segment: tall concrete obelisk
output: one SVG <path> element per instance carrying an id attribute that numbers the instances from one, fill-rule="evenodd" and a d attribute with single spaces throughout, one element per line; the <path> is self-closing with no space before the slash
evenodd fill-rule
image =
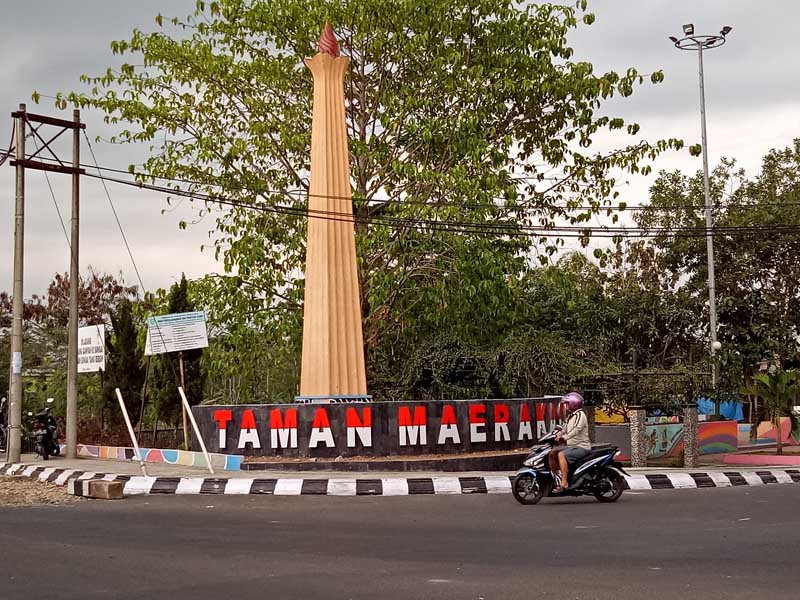
<path id="1" fill-rule="evenodd" d="M 300 398 L 324 398 L 363 397 L 367 394 L 358 278 L 349 166 L 349 155 L 345 115 L 344 78 L 349 60 L 339 56 L 339 47 L 330 24 L 326 23 L 318 47 L 318 53 L 305 61 L 314 78 L 310 185 L 308 203 L 309 207 Z"/>

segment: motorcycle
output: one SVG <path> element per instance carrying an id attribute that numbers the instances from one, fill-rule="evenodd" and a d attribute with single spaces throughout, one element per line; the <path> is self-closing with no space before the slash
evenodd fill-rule
<path id="1" fill-rule="evenodd" d="M 570 487 L 562 492 L 553 494 L 553 489 L 559 482 L 550 470 L 548 455 L 556 444 L 561 428 L 557 428 L 539 440 L 539 444 L 533 447 L 523 463 L 523 467 L 518 471 L 512 482 L 512 494 L 517 501 L 525 505 L 535 505 L 545 496 L 559 497 L 591 495 L 601 502 L 609 503 L 618 501 L 625 488 L 623 475 L 627 475 L 620 463 L 614 460 L 619 453 L 618 447 L 611 444 L 595 445 L 585 457 L 570 465 L 569 478 Z"/>
<path id="2" fill-rule="evenodd" d="M 56 457 L 60 455 L 60 448 L 57 442 L 57 424 L 55 419 L 50 413 L 50 408 L 46 407 L 34 416 L 31 412 L 28 416 L 33 416 L 33 437 L 35 442 L 34 447 L 35 452 L 44 460 L 48 460 L 50 456 Z"/>

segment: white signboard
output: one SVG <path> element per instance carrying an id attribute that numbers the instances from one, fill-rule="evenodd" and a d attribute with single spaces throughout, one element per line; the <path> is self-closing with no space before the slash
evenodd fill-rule
<path id="1" fill-rule="evenodd" d="M 105 325 L 92 325 L 78 328 L 78 373 L 95 372 L 102 370 L 105 371 Z"/>
<path id="2" fill-rule="evenodd" d="M 148 328 L 145 355 L 151 355 L 172 352 L 176 352 L 208 347 L 208 341 L 205 314 L 202 310 L 196 312 L 171 314 L 148 318 Z"/>

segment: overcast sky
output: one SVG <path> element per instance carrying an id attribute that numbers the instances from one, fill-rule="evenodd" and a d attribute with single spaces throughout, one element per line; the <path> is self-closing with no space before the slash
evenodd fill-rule
<path id="1" fill-rule="evenodd" d="M 679 33 L 682 23 L 693 22 L 698 32 L 716 33 L 724 24 L 734 27 L 727 45 L 706 54 L 706 85 L 710 158 L 713 166 L 721 156 L 735 157 L 751 173 L 758 169 L 761 157 L 771 148 L 787 146 L 800 132 L 800 43 L 796 28 L 800 18 L 800 3 L 796 0 L 644 0 L 589 0 L 597 19 L 592 28 L 581 27 L 572 40 L 577 59 L 591 61 L 598 72 L 636 66 L 642 74 L 663 68 L 666 78 L 662 85 L 639 88 L 632 98 L 612 103 L 608 111 L 640 124 L 647 140 L 678 136 L 688 143 L 699 143 L 699 104 L 696 55 L 676 50 L 666 38 Z M 195 0 L 84 0 L 80 1 L 42 0 L 24 3 L 1 0 L 0 22 L 0 144 L 4 149 L 12 132 L 10 114 L 22 102 L 28 102 L 30 112 L 55 113 L 51 100 L 45 98 L 38 107 L 29 100 L 34 90 L 47 94 L 78 88 L 80 74 L 98 74 L 119 61 L 109 51 L 109 41 L 128 37 L 134 27 L 151 31 L 155 14 L 182 15 L 190 13 Z M 212 256 L 199 250 L 209 240 L 205 223 L 181 232 L 176 224 L 194 214 L 184 206 L 162 216 L 163 196 L 112 186 L 111 191 L 147 289 L 167 286 L 185 271 L 189 278 L 219 269 Z M 25 296 L 43 292 L 56 270 L 68 270 L 67 246 L 42 172 L 27 173 Z M 137 283 L 100 182 L 84 177 L 82 191 L 81 270 L 122 271 L 128 283 Z M 14 170 L 6 164 L 0 170 L 0 290 L 10 290 L 12 282 Z M 94 145 L 100 164 L 123 167 L 140 160 L 144 154 L 102 143 Z M 656 169 L 696 171 L 702 163 L 685 152 L 666 154 L 655 163 Z M 68 175 L 49 175 L 63 216 L 69 218 L 70 183 Z M 645 202 L 650 179 L 638 178 L 620 190 L 624 199 L 630 204 Z M 98 113 L 83 113 L 91 139 L 114 133 Z M 83 162 L 90 160 L 85 144 Z M 599 139 L 598 149 L 610 141 Z"/>

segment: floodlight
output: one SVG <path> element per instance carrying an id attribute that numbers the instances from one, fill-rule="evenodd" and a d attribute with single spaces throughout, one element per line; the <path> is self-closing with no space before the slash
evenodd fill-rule
<path id="1" fill-rule="evenodd" d="M 687 24 L 683 25 L 683 31 L 685 35 L 690 36 L 694 34 L 694 25 L 692 24 Z"/>

